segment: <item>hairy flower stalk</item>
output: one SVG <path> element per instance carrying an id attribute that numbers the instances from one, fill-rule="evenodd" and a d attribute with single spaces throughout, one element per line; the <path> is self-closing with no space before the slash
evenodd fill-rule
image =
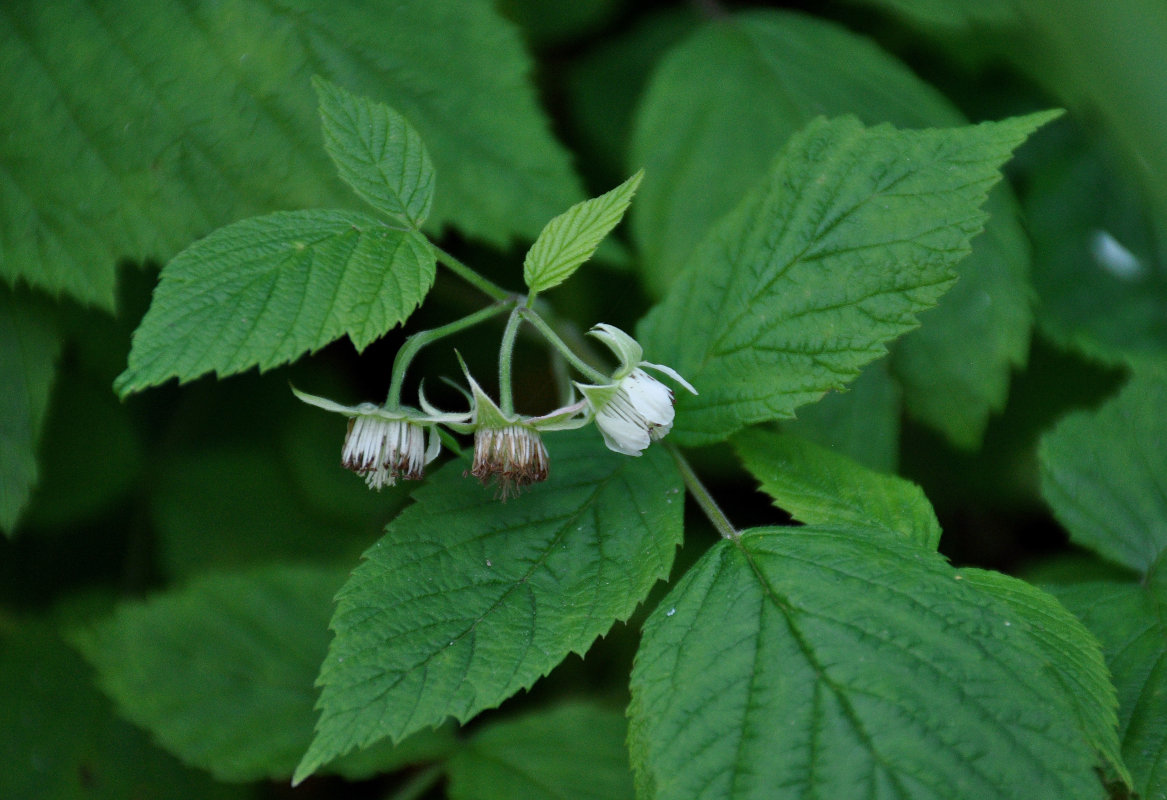
<path id="1" fill-rule="evenodd" d="M 376 490 L 395 485 L 398 479 L 417 480 L 423 478 L 425 466 L 436 458 L 440 450 L 440 441 L 434 428 L 438 423 L 448 424 L 466 421 L 468 414 L 430 414 L 403 407 L 390 409 L 370 403 L 362 403 L 356 406 L 344 406 L 323 398 L 300 392 L 293 388 L 295 395 L 305 402 L 328 411 L 343 414 L 350 419 L 342 452 L 342 466 L 362 476 L 369 487 Z"/>
<path id="2" fill-rule="evenodd" d="M 610 383 L 597 385 L 575 384 L 585 396 L 606 445 L 612 450 L 626 455 L 639 456 L 652 442 L 660 440 L 671 430 L 675 415 L 673 391 L 643 369 L 647 367 L 665 374 L 696 395 L 697 391 L 674 370 L 666 366 L 643 361 L 643 350 L 633 338 L 614 326 L 600 323 L 588 333 L 604 342 L 621 359 L 621 365 L 612 376 Z"/>

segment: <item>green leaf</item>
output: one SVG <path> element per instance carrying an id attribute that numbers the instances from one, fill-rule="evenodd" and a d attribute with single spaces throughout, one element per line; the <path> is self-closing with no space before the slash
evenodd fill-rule
<path id="1" fill-rule="evenodd" d="M 796 418 L 781 423 L 781 429 L 815 442 L 880 472 L 895 473 L 899 458 L 900 415 L 901 394 L 888 369 L 888 360 L 884 359 L 869 364 L 844 392 L 830 392 L 817 403 L 799 408 Z"/>
<path id="2" fill-rule="evenodd" d="M 0 385 L 6 388 L 0 393 L 0 530 L 9 536 L 13 533 L 38 479 L 37 449 L 61 344 L 55 321 L 49 309 L 25 292 L 15 293 L 0 284 Z"/>
<path id="3" fill-rule="evenodd" d="M 629 205 L 643 177 L 643 170 L 639 170 L 622 184 L 602 195 L 582 202 L 548 222 L 524 259 L 524 280 L 532 292 L 544 291 L 558 285 L 568 279 L 580 265 L 591 258 L 599 244 L 620 221 Z"/>
<path id="4" fill-rule="evenodd" d="M 390 228 L 371 217 L 356 212 L 317 210 L 286 212 L 245 220 L 221 229 L 188 247 L 164 268 L 148 313 L 135 333 L 127 369 L 116 379 L 115 388 L 122 397 L 177 376 L 183 383 L 211 371 L 222 377 L 257 366 L 261 371 L 293 360 L 303 354 L 318 349 L 346 333 L 359 350 L 405 319 L 419 305 L 434 281 L 435 258 L 427 240 L 416 231 Z"/>
<path id="5" fill-rule="evenodd" d="M 490 725 L 480 730 L 449 760 L 448 767 L 450 800 L 564 800 L 633 800 L 632 777 L 624 744 L 627 726 L 621 713 L 595 705 L 573 702 Z"/>
<path id="6" fill-rule="evenodd" d="M 1017 10 L 1011 0 L 980 0 L 976 3 L 968 3 L 963 0 L 849 0 L 854 3 L 883 8 L 926 30 L 931 29 L 971 33 L 978 32 L 982 28 L 1016 27 L 1019 23 Z"/>
<path id="7" fill-rule="evenodd" d="M 679 281 L 644 321 L 641 338 L 651 356 L 679 370 L 701 393 L 678 399 L 675 436 L 686 445 L 708 444 L 725 438 L 747 424 L 791 416 L 794 409 L 853 379 L 861 367 L 884 353 L 887 342 L 917 325 L 916 315 L 933 305 L 955 278 L 955 266 L 986 219 L 980 207 L 1010 152 L 1051 115 L 1041 114 L 950 130 L 899 131 L 886 126 L 867 129 L 851 118 L 816 122 L 790 141 L 767 175 L 696 249 Z"/>
<path id="8" fill-rule="evenodd" d="M 1118 713 L 1122 756 L 1133 779 L 1131 786 L 1140 798 L 1162 797 L 1167 791 L 1167 774 L 1163 769 L 1163 754 L 1167 749 L 1167 649 L 1167 582 L 1163 579 L 1162 559 L 1145 582 L 1123 581 L 1092 581 L 1048 587 L 1100 640 L 1118 696 Z"/>
<path id="9" fill-rule="evenodd" d="M 41 444 L 40 480 L 26 513 L 27 523 L 42 528 L 56 528 L 69 535 L 115 508 L 128 497 L 141 490 L 144 463 L 141 435 L 130 410 L 109 391 L 109 372 L 97 376 L 83 373 L 73 365 L 61 371 L 54 389 Z"/>
<path id="10" fill-rule="evenodd" d="M 895 536 L 901 536 L 930 551 L 936 550 L 942 533 L 931 505 L 918 486 L 899 477 L 876 473 L 846 458 L 795 436 L 752 430 L 735 436 L 732 441 L 747 470 L 760 481 L 762 490 L 795 519 L 806 524 L 840 524 L 867 527 Z"/>
<path id="11" fill-rule="evenodd" d="M 429 214 L 434 194 L 434 169 L 421 137 L 403 116 L 387 106 L 353 94 L 315 75 L 312 82 L 319 98 L 325 148 L 336 164 L 340 175 L 359 195 L 377 209 L 404 224 L 418 228 Z"/>
<path id="12" fill-rule="evenodd" d="M 658 295 L 677 278 L 690 254 L 715 223 L 763 179 L 777 149 L 816 116 L 854 114 L 868 125 L 887 121 L 900 128 L 953 127 L 967 123 L 953 105 L 901 63 L 868 40 L 830 22 L 792 13 L 757 11 L 728 17 L 709 25 L 668 55 L 656 74 L 639 111 L 632 157 L 646 166 L 648 176 L 631 216 L 632 229 L 643 256 L 649 290 Z M 972 253 L 958 265 L 959 281 L 916 330 L 897 343 L 895 369 L 909 412 L 963 448 L 977 445 L 991 413 L 1004 406 L 1012 370 L 1025 361 L 1032 322 L 1027 278 L 1029 254 L 1011 197 L 1003 184 L 990 196 L 985 234 L 973 240 Z"/>
<path id="13" fill-rule="evenodd" d="M 1162 217 L 1155 213 L 1118 156 L 1104 141 L 1090 141 L 1081 127 L 1068 123 L 1043 136 L 1043 147 L 1030 153 L 1036 163 L 1026 179 L 1025 211 L 1034 251 L 1033 285 L 1040 301 L 1036 305 L 1037 322 L 1046 337 L 1107 363 L 1122 364 L 1131 358 L 1160 357 L 1167 353 L 1167 329 L 1162 322 L 1167 308 L 1167 237 Z"/>
<path id="14" fill-rule="evenodd" d="M 183 767 L 175 758 L 152 744 L 145 733 L 115 715 L 113 707 L 92 684 L 92 674 L 82 658 L 69 648 L 52 627 L 43 621 L 7 621 L 0 636 L 0 764 L 0 797 L 18 799 L 52 798 L 56 800 L 122 800 L 139 797 L 154 800 L 188 800 L 195 797 L 210 800 L 242 800 L 253 796 L 249 788 L 228 786 L 212 781 L 207 774 Z"/>
<path id="15" fill-rule="evenodd" d="M 1052 675 L 1028 625 L 1018 624 L 1013 607 L 965 581 L 942 558 L 900 538 L 842 526 L 758 529 L 715 545 L 682 579 L 649 617 L 632 675 L 629 742 L 639 795 L 667 800 L 671 798 L 880 797 L 915 798 L 1098 798 L 1102 792 L 1093 755 L 1062 683 Z M 1073 670 L 1073 661 L 1065 656 L 1057 667 Z"/>
<path id="16" fill-rule="evenodd" d="M 1070 700 L 1078 722 L 1078 727 L 1090 744 L 1127 786 L 1131 785 L 1131 777 L 1123 761 L 1118 735 L 1117 697 L 1098 641 L 1090 631 L 1053 596 L 1022 580 L 987 570 L 965 568 L 961 570 L 962 580 L 1006 604 L 1017 617 L 1012 623 L 1024 625 L 1029 635 L 1034 655 L 1045 662 L 1046 668 L 1062 686 L 1064 696 Z"/>
<path id="17" fill-rule="evenodd" d="M 112 617 L 76 634 L 75 641 L 98 672 L 99 682 L 127 718 L 152 732 L 168 750 L 188 763 L 209 770 L 222 781 L 287 779 L 311 739 L 315 669 L 327 646 L 327 620 L 333 595 L 344 579 L 344 571 L 333 568 L 279 566 L 236 575 L 210 573 L 184 588 L 141 602 L 123 603 Z M 390 768 L 400 763 L 390 751 L 380 753 L 383 767 Z M 430 741 L 437 756 L 450 744 L 447 730 L 446 744 L 431 736 Z M 333 771 L 349 774 L 341 762 Z M 364 767 L 361 777 L 378 770 Z"/>
<path id="18" fill-rule="evenodd" d="M 551 478 L 505 504 L 494 498 L 491 491 L 464 477 L 466 465 L 458 460 L 435 473 L 413 496 L 416 502 L 389 525 L 386 536 L 370 550 L 339 594 L 331 626 L 336 635 L 320 673 L 321 713 L 314 742 L 295 773 L 298 781 L 337 755 L 389 736 L 395 740 L 452 716 L 462 722 L 532 684 L 571 652 L 582 653 L 617 620 L 626 620 L 654 583 L 668 574 L 681 534 L 683 495 L 674 463 L 662 448 L 652 448 L 641 458 L 631 459 L 606 451 L 593 430 L 557 434 L 548 442 Z"/>
<path id="19" fill-rule="evenodd" d="M 500 245 L 516 235 L 534 238 L 547 219 L 583 197 L 565 150 L 553 139 L 527 76 L 532 66 L 517 31 L 485 0 L 405 0 L 388 4 L 363 0 L 336 6 L 232 0 L 193 7 L 171 0 L 131 8 L 114 0 L 43 2 L 14 0 L 0 16 L 0 71 L 5 77 L 7 103 L 0 129 L 0 279 L 20 281 L 112 310 L 116 265 L 121 258 L 168 260 L 194 238 L 236 220 L 277 210 L 358 205 L 321 146 L 320 120 L 309 76 L 313 73 L 394 108 L 408 118 L 424 139 L 443 184 L 427 223 L 434 232 L 449 224 Z M 158 42 L 170 43 L 160 59 Z"/>
<path id="20" fill-rule="evenodd" d="M 1064 418 L 1055 429 L 1042 438 L 1039 450 L 1042 493 L 1058 520 L 1065 526 L 1074 541 L 1115 562 L 1145 574 L 1167 547 L 1167 454 L 1161 444 L 1167 440 L 1167 419 L 1162 412 L 1167 405 L 1167 373 L 1151 371 L 1137 372 L 1118 396 L 1093 412 L 1078 412 Z"/>

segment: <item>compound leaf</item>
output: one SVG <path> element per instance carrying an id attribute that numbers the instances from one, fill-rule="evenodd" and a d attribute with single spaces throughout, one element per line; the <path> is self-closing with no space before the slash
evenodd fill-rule
<path id="1" fill-rule="evenodd" d="M 430 211 L 434 192 L 434 170 L 422 138 L 403 116 L 390 107 L 353 94 L 317 76 L 312 80 L 320 101 L 325 148 L 336 164 L 340 175 L 357 193 L 374 207 L 405 225 L 420 227 Z"/>
<path id="2" fill-rule="evenodd" d="M 799 13 L 756 10 L 726 17 L 704 27 L 664 57 L 639 109 L 631 163 L 644 164 L 649 172 L 631 217 L 632 231 L 642 255 L 643 273 L 650 292 L 659 295 L 676 279 L 701 238 L 761 180 L 779 147 L 816 116 L 854 114 L 867 125 L 888 122 L 900 128 L 952 127 L 967 123 L 958 110 L 938 91 L 915 76 L 907 66 L 869 40 L 832 22 Z M 925 318 L 925 324 L 896 344 L 894 368 L 908 412 L 964 448 L 978 444 L 991 412 L 1004 406 L 1012 370 L 1025 361 L 1031 325 L 1028 244 L 1007 186 L 999 184 L 987 201 L 991 217 L 957 269 L 960 279 Z"/>
<path id="3" fill-rule="evenodd" d="M 288 778 L 312 737 L 315 669 L 327 646 L 327 619 L 332 595 L 344 579 L 344 571 L 335 568 L 279 566 L 237 574 L 209 573 L 182 589 L 141 602 L 122 604 L 112 617 L 76 634 L 74 639 L 98 671 L 99 681 L 126 717 L 154 733 L 158 740 L 185 762 L 206 769 L 225 782 Z M 328 770 L 359 778 L 415 760 L 437 757 L 451 745 L 448 732 L 429 732 L 396 752 L 384 746 L 375 754 L 359 754 L 364 760 L 349 766 L 343 758 Z"/>
<path id="4" fill-rule="evenodd" d="M 862 366 L 886 352 L 886 343 L 918 325 L 917 315 L 933 305 L 956 278 L 955 267 L 986 218 L 980 207 L 1012 150 L 1052 115 L 1047 113 L 949 130 L 899 131 L 886 125 L 866 129 L 854 119 L 818 120 L 790 140 L 761 183 L 711 231 L 694 252 L 680 278 L 642 324 L 642 338 L 651 357 L 675 368 L 701 391 L 678 399 L 675 435 L 685 445 L 716 443 L 748 424 L 791 416 L 794 409 L 853 379 Z"/>
<path id="5" fill-rule="evenodd" d="M 617 620 L 625 620 L 657 580 L 667 575 L 681 534 L 681 482 L 671 458 L 659 447 L 634 460 L 606 451 L 592 430 L 558 434 L 549 443 L 551 478 L 504 504 L 491 491 L 464 477 L 465 465 L 455 461 L 436 473 L 413 496 L 417 503 L 395 519 L 340 592 L 331 626 L 336 634 L 318 680 L 322 688 L 317 737 L 295 773 L 298 781 L 335 756 L 386 737 L 396 740 L 452 716 L 462 722 L 535 682 L 571 652 L 582 653 Z"/>
<path id="6" fill-rule="evenodd" d="M 945 798 L 1098 798 L 1102 793 L 1094 755 L 1064 684 L 1050 673 L 1047 658 L 1059 658 L 1058 669 L 1075 670 L 1074 659 L 1040 647 L 1028 624 L 1020 624 L 1013 606 L 965 580 L 938 556 L 903 538 L 851 526 L 753 529 L 736 541 L 720 541 L 684 576 L 648 619 L 632 675 L 629 742 L 639 795 L 661 799 L 833 797 Z"/>
<path id="7" fill-rule="evenodd" d="M 489 725 L 476 734 L 448 762 L 450 800 L 564 800 L 633 800 L 633 788 L 625 742 L 627 723 L 620 712 L 579 701 Z"/>
<path id="8" fill-rule="evenodd" d="M 164 268 L 149 310 L 135 333 L 127 367 L 114 384 L 122 396 L 177 377 L 184 383 L 210 371 L 222 377 L 257 366 L 263 371 L 316 350 L 346 333 L 359 350 L 407 318 L 432 286 L 435 273 L 434 255 L 428 241 L 417 231 L 389 227 L 367 215 L 349 211 L 317 210 L 275 213 L 238 222 L 217 231 L 187 248 Z"/>
<path id="9" fill-rule="evenodd" d="M 6 388 L 0 394 L 0 531 L 11 535 L 38 479 L 37 448 L 55 373 L 54 364 L 62 346 L 55 321 L 49 310 L 26 293 L 15 293 L 0 285 L 0 384 Z"/>
<path id="10" fill-rule="evenodd" d="M 1074 541 L 1117 563 L 1145 574 L 1167 546 L 1167 454 L 1161 444 L 1167 440 L 1167 419 L 1162 411 L 1167 405 L 1167 373 L 1149 368 L 1137 372 L 1119 395 L 1094 412 L 1077 412 L 1066 417 L 1041 440 L 1039 451 L 1042 494 Z"/>
<path id="11" fill-rule="evenodd" d="M 751 431 L 734 437 L 733 445 L 746 467 L 761 483 L 761 489 L 774 499 L 775 504 L 787 511 L 797 520 L 809 524 L 855 524 L 902 536 L 928 550 L 936 550 L 942 532 L 931 505 L 918 486 L 896 476 L 877 473 L 846 457 L 794 436 L 762 431 Z"/>

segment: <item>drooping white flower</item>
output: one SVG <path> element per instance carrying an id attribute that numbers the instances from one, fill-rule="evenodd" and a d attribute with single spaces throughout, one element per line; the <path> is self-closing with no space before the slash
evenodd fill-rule
<path id="1" fill-rule="evenodd" d="M 501 496 L 504 500 L 511 494 L 517 494 L 528 485 L 546 480 L 549 473 L 549 461 L 546 449 L 538 432 L 533 428 L 522 425 L 512 425 L 501 428 L 481 427 L 475 432 L 474 460 L 470 473 L 485 485 L 494 482 L 498 485 Z"/>
<path id="2" fill-rule="evenodd" d="M 549 472 L 549 457 L 541 437 L 540 431 L 564 430 L 582 427 L 589 421 L 586 402 L 580 401 L 555 410 L 545 415 L 533 417 L 504 413 L 471 375 L 463 362 L 463 369 L 470 388 L 471 409 L 469 422 L 450 424 L 453 430 L 474 434 L 474 459 L 469 473 L 480 480 L 483 485 L 496 484 L 502 501 L 517 495 L 527 486 L 547 479 Z M 428 410 L 437 411 L 426 405 L 422 405 Z"/>
<path id="3" fill-rule="evenodd" d="M 440 451 L 440 440 L 434 428 L 435 424 L 465 421 L 467 414 L 429 414 L 406 408 L 390 409 L 367 402 L 352 406 L 345 406 L 326 399 L 301 392 L 292 387 L 294 394 L 304 402 L 331 412 L 343 414 L 349 418 L 348 429 L 342 452 L 342 466 L 362 476 L 370 488 L 379 490 L 385 486 L 394 486 L 398 479 L 417 480 L 424 476 L 424 467 L 435 459 Z"/>
<path id="4" fill-rule="evenodd" d="M 589 333 L 604 342 L 620 359 L 622 365 L 613 373 L 611 383 L 597 385 L 575 384 L 584 395 L 594 415 L 596 423 L 609 449 L 627 455 L 638 456 L 654 441 L 659 440 L 670 432 L 674 419 L 674 395 L 671 389 L 646 372 L 645 367 L 667 375 L 693 394 L 698 392 L 671 367 L 643 361 L 643 349 L 631 336 L 614 326 L 602 323 L 594 327 Z"/>

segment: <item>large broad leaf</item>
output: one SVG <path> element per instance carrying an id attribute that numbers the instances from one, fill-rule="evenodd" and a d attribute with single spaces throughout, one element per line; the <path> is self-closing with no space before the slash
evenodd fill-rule
<path id="1" fill-rule="evenodd" d="M 435 271 L 434 253 L 424 236 L 413 230 L 392 228 L 367 215 L 346 211 L 317 210 L 276 213 L 239 222 L 217 231 L 186 249 L 164 268 L 150 308 L 136 332 L 126 368 L 114 384 L 121 396 L 178 377 L 183 383 L 211 371 L 222 377 L 256 366 L 265 370 L 316 350 L 346 333 L 359 350 L 405 319 L 418 306 L 433 283 Z"/>
<path id="2" fill-rule="evenodd" d="M 55 320 L 43 303 L 23 292 L 18 294 L 0 286 L 0 384 L 6 388 L 0 393 L 0 531 L 11 535 L 38 478 L 37 447 L 54 376 L 54 364 L 61 346 Z"/>
<path id="3" fill-rule="evenodd" d="M 898 385 L 890 375 L 887 359 L 876 361 L 865 367 L 857 378 L 842 392 L 829 393 L 817 403 L 798 409 L 796 418 L 781 423 L 782 430 L 801 436 L 852 458 L 870 468 L 887 473 L 895 473 L 899 459 L 899 439 L 901 424 L 901 393 Z"/>
<path id="4" fill-rule="evenodd" d="M 557 434 L 549 443 L 551 478 L 505 504 L 464 475 L 465 465 L 456 461 L 436 473 L 413 495 L 417 503 L 394 520 L 339 594 L 331 626 L 336 635 L 321 670 L 321 715 L 315 740 L 295 774 L 298 781 L 335 756 L 386 737 L 397 739 L 453 716 L 462 722 L 535 682 L 571 652 L 582 653 L 617 620 L 626 620 L 654 583 L 668 574 L 681 533 L 681 483 L 673 462 L 660 447 L 635 460 L 606 451 L 593 431 Z"/>
<path id="5" fill-rule="evenodd" d="M 1078 725 L 1089 743 L 1125 785 L 1131 785 L 1131 777 L 1120 751 L 1117 711 L 1118 700 L 1099 642 L 1088 628 L 1053 596 L 1022 580 L 996 572 L 966 567 L 960 571 L 962 580 L 990 595 L 1008 607 L 1031 636 L 1026 642 L 1054 679 L 1058 681 L 1076 716 Z"/>
<path id="6" fill-rule="evenodd" d="M 1033 283 L 1040 300 L 1036 307 L 1037 320 L 1045 336 L 1109 363 L 1122 363 L 1131 357 L 1162 357 L 1167 351 L 1167 230 L 1161 215 L 1155 213 L 1116 153 L 1101 140 L 1090 141 L 1082 128 L 1059 124 L 1056 136 L 1046 134 L 1043 148 L 1035 152 L 1024 201 L 1027 223 L 1033 242 Z"/>
<path id="7" fill-rule="evenodd" d="M 0 638 L 0 761 L 0 797 L 17 799 L 52 798 L 62 800 L 120 800 L 137 797 L 161 800 L 188 800 L 195 797 L 210 800 L 242 800 L 253 797 L 250 789 L 228 786 L 212 781 L 208 775 L 184 767 L 172 756 L 152 744 L 146 734 L 118 717 L 110 704 L 93 685 L 91 672 L 81 657 L 66 645 L 51 626 L 43 622 L 7 620 Z"/>
<path id="8" fill-rule="evenodd" d="M 551 137 L 526 76 L 530 64 L 518 36 L 486 0 L 360 0 L 335 6 L 292 0 L 275 3 L 241 0 L 191 6 L 171 0 L 135 7 L 109 0 L 44 3 L 18 0 L 0 10 L 0 69 L 8 89 L 0 140 L 0 274 L 111 309 L 114 301 L 115 264 L 120 257 L 167 259 L 197 236 L 237 219 L 274 210 L 358 203 L 338 179 L 324 148 L 310 74 L 316 73 L 354 92 L 388 104 L 409 119 L 425 141 L 442 183 L 428 222 L 436 230 L 446 223 L 501 244 L 517 233 L 533 238 L 548 218 L 582 198 L 565 152 Z"/>
<path id="9" fill-rule="evenodd" d="M 851 2 L 885 9 L 925 29 L 971 33 L 982 27 L 1016 27 L 1020 21 L 1012 0 L 979 0 L 975 3 L 969 3 L 962 0 L 850 0 Z"/>
<path id="10" fill-rule="evenodd" d="M 1167 547 L 1167 454 L 1162 443 L 1167 440 L 1167 374 L 1160 371 L 1137 373 L 1120 394 L 1095 412 L 1078 412 L 1063 419 L 1053 431 L 1043 437 L 1039 451 L 1042 494 L 1075 541 L 1109 559 L 1145 574 Z"/>
<path id="11" fill-rule="evenodd" d="M 1132 785 L 1140 798 L 1163 797 L 1167 792 L 1167 773 L 1164 769 L 1164 754 L 1167 750 L 1167 624 L 1167 587 L 1161 561 L 1145 582 L 1123 581 L 1094 581 L 1048 587 L 1101 641 L 1119 700 L 1118 714 L 1122 756 L 1133 778 Z"/>
<path id="12" fill-rule="evenodd" d="M 595 705 L 576 702 L 526 714 L 518 718 L 493 724 L 476 733 L 448 762 L 449 798 L 455 800 L 633 800 L 633 786 L 625 743 L 627 724 L 620 712 Z"/>
<path id="13" fill-rule="evenodd" d="M 331 597 L 344 579 L 344 571 L 333 568 L 275 567 L 237 575 L 210 574 L 180 590 L 140 603 L 124 603 L 112 617 L 76 635 L 75 640 L 98 671 L 100 685 L 115 699 L 122 714 L 152 732 L 166 748 L 188 763 L 208 770 L 221 780 L 287 779 L 312 738 L 313 677 L 327 646 L 327 623 Z M 367 752 L 361 762 L 350 765 L 341 760 L 328 769 L 355 778 L 415 761 L 438 757 L 453 744 L 447 732 L 431 732 L 407 743 L 397 752 L 381 746 L 373 759 Z"/>
<path id="14" fill-rule="evenodd" d="M 630 748 L 641 795 L 660 799 L 826 797 L 952 798 L 1097 798 L 1103 793 L 1095 770 L 1097 759 L 1060 675 L 1078 670 L 1078 659 L 1045 647 L 1031 619 L 912 542 L 850 526 L 759 529 L 717 544 L 691 569 L 648 619 L 632 677 Z M 1090 636 L 1073 639 L 1075 650 L 1097 648 Z"/>
<path id="15" fill-rule="evenodd" d="M 639 111 L 631 164 L 645 164 L 648 177 L 632 214 L 633 232 L 642 251 L 649 289 L 659 294 L 677 278 L 690 253 L 710 228 L 759 182 L 779 147 L 815 116 L 853 114 L 869 125 L 886 121 L 903 128 L 944 127 L 965 124 L 964 118 L 942 95 L 868 40 L 826 21 L 789 13 L 755 12 L 729 17 L 707 26 L 669 54 L 655 75 Z M 926 324 L 898 344 L 895 371 L 904 388 L 904 401 L 911 413 L 964 447 L 978 443 L 990 413 L 1003 407 L 1012 370 L 1027 354 L 1031 321 L 1028 299 L 1028 254 L 1009 191 L 1001 186 L 990 199 L 991 219 L 959 269 L 961 280 L 926 319 Z"/>
<path id="16" fill-rule="evenodd" d="M 326 149 L 336 164 L 340 175 L 359 195 L 376 208 L 404 225 L 420 227 L 430 211 L 434 192 L 434 169 L 421 137 L 403 116 L 387 106 L 353 94 L 317 76 L 312 82 L 318 94 Z"/>
<path id="17" fill-rule="evenodd" d="M 762 490 L 795 519 L 806 524 L 849 524 L 876 529 L 882 533 L 903 536 L 929 550 L 936 550 L 942 532 L 932 507 L 919 487 L 899 477 L 872 472 L 848 458 L 796 437 L 761 431 L 749 431 L 734 437 L 733 445 L 749 472 L 760 481 Z"/>
<path id="18" fill-rule="evenodd" d="M 986 218 L 980 207 L 1011 151 L 1050 116 L 1042 114 L 951 130 L 898 131 L 887 126 L 867 129 L 851 118 L 815 122 L 789 142 L 760 184 L 703 240 L 664 302 L 655 307 L 643 323 L 643 338 L 650 357 L 674 367 L 701 391 L 679 399 L 675 434 L 685 445 L 715 442 L 751 423 L 791 416 L 794 409 L 853 379 L 863 365 L 886 352 L 887 342 L 917 325 L 917 314 L 933 305 L 956 277 L 955 267 Z"/>

